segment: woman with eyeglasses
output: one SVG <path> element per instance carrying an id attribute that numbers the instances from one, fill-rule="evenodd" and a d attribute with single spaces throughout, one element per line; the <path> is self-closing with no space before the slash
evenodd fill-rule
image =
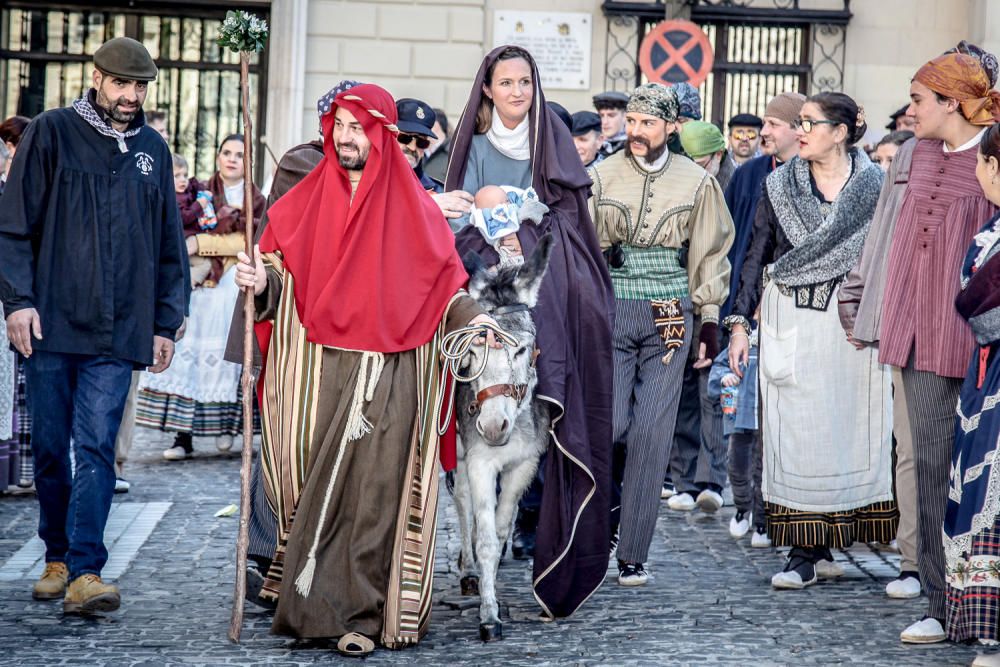
<path id="1" fill-rule="evenodd" d="M 888 543 L 894 538 L 898 517 L 891 490 L 891 385 L 887 369 L 878 363 L 877 350 L 857 344 L 843 333 L 838 317 L 837 292 L 844 277 L 859 259 L 881 189 L 883 173 L 856 144 L 867 131 L 863 111 L 849 96 L 839 93 L 823 93 L 807 98 L 795 123 L 800 153 L 768 176 L 756 215 L 750 249 L 741 272 L 741 284 L 732 313 L 725 321 L 731 332 L 729 359 L 733 372 L 741 375 L 748 358 L 750 322 L 759 305 L 759 362 L 761 421 L 764 457 L 763 494 L 767 509 L 767 531 L 775 546 L 791 547 L 784 569 L 771 578 L 776 589 L 800 589 L 816 583 L 818 577 L 834 578 L 844 572 L 833 560 L 831 549 L 844 549 L 855 541 Z"/>

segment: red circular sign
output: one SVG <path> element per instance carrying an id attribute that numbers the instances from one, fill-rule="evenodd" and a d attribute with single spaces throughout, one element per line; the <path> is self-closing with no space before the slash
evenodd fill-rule
<path id="1" fill-rule="evenodd" d="M 660 23 L 647 34 L 640 47 L 639 62 L 642 71 L 650 81 L 667 85 L 686 82 L 697 88 L 706 79 L 714 64 L 714 54 L 708 38 L 696 23 L 685 20 L 668 20 Z"/>

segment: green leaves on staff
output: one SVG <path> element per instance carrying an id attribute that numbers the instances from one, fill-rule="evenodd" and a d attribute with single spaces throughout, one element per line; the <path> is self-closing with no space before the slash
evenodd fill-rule
<path id="1" fill-rule="evenodd" d="M 217 42 L 221 47 L 237 52 L 259 53 L 263 50 L 268 34 L 268 26 L 266 21 L 248 12 L 229 10 L 222 24 Z"/>

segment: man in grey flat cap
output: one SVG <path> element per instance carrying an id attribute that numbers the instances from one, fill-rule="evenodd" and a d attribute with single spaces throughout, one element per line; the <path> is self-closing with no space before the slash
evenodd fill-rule
<path id="1" fill-rule="evenodd" d="M 719 351 L 717 326 L 720 308 L 728 295 L 730 266 L 727 254 L 733 239 L 733 224 L 717 181 L 689 159 L 666 149 L 669 139 L 678 129 L 678 100 L 674 91 L 657 83 L 636 87 L 626 108 L 626 147 L 589 170 L 593 183 L 590 209 L 602 250 L 606 248 L 616 305 L 613 336 L 614 357 L 613 474 L 620 486 L 620 528 L 616 552 L 621 586 L 639 586 L 647 582 L 646 562 L 658 512 L 662 478 L 669 461 L 684 372 L 692 347 L 695 369 L 707 367 Z"/>
<path id="2" fill-rule="evenodd" d="M 134 369 L 146 367 L 160 373 L 171 363 L 175 334 L 183 322 L 188 298 L 187 256 L 174 194 L 171 155 L 161 136 L 145 125 L 142 107 L 157 68 L 143 44 L 127 38 L 113 38 L 94 54 L 93 88 L 69 107 L 46 111 L 35 118 L 24 133 L 7 180 L 0 219 L 0 300 L 4 305 L 8 337 L 24 357 L 40 513 L 39 535 L 46 545 L 45 571 L 33 588 L 35 600 L 63 600 L 64 614 L 114 611 L 121 605 L 118 587 L 104 583 L 99 576 L 108 556 L 102 539 L 115 486 L 115 442 Z M 70 467 L 71 436 L 76 473 Z"/>

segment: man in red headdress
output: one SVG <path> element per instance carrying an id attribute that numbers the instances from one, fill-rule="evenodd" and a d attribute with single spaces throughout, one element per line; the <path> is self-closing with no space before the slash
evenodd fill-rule
<path id="1" fill-rule="evenodd" d="M 278 546 L 261 597 L 278 601 L 273 631 L 300 637 L 340 637 L 339 650 L 352 654 L 372 651 L 373 638 L 394 649 L 420 640 L 429 618 L 438 475 L 436 397 L 440 375 L 438 344 L 445 331 L 490 320 L 461 289 L 467 278 L 454 246 L 452 233 L 437 205 L 426 194 L 397 144 L 396 109 L 392 96 L 376 85 L 362 84 L 341 92 L 321 110 L 325 156 L 313 171 L 273 205 L 253 263 L 243 255 L 236 282 L 257 294 L 257 335 L 265 358 L 261 396 L 263 423 L 262 471 L 269 503 L 276 510 L 279 526 Z"/>
<path id="2" fill-rule="evenodd" d="M 987 128 L 1000 120 L 1000 94 L 991 88 L 996 82 L 996 57 L 964 42 L 957 49 L 931 60 L 918 70 L 910 84 L 911 103 L 905 113 L 914 119 L 915 137 L 901 146 L 887 174 L 859 266 L 850 273 L 840 292 L 840 315 L 847 337 L 857 344 L 879 344 L 879 362 L 892 366 L 896 439 L 896 494 L 900 515 L 899 540 L 904 559 L 900 578 L 886 586 L 889 597 L 917 597 L 923 588 L 928 597 L 928 614 L 901 632 L 901 641 L 909 643 L 934 643 L 946 640 L 945 557 L 942 536 L 955 431 L 955 408 L 974 342 L 970 328 L 954 308 L 964 254 L 977 231 L 995 212 L 976 179 L 977 148 Z"/>

